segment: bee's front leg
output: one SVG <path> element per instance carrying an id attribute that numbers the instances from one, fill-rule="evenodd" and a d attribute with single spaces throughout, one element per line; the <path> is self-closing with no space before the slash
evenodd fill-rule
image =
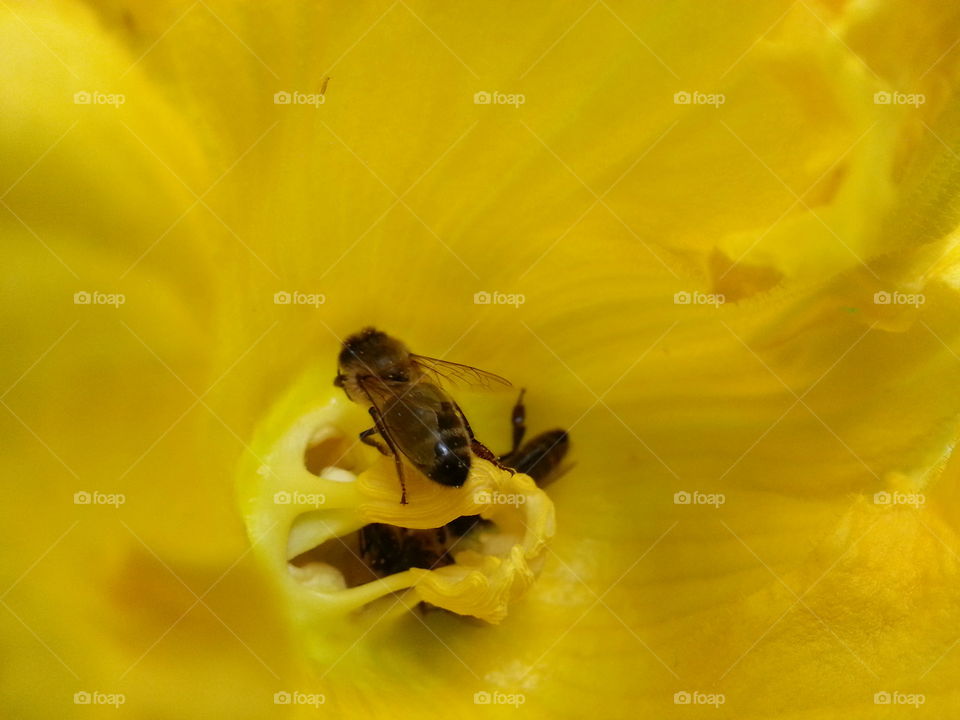
<path id="1" fill-rule="evenodd" d="M 359 433 L 359 440 L 366 445 L 376 448 L 382 455 L 392 455 L 391 451 L 383 444 L 370 436 L 378 434 L 378 430 L 375 426 Z"/>
<path id="2" fill-rule="evenodd" d="M 508 471 L 512 474 L 516 471 L 501 463 L 500 459 L 488 448 L 476 438 L 468 421 L 465 415 L 459 407 L 454 403 L 456 410 L 463 422 L 469 438 L 472 452 L 479 458 L 489 461 L 499 468 Z"/>
<path id="3" fill-rule="evenodd" d="M 401 485 L 401 504 L 407 504 L 405 484 L 402 461 L 400 454 L 398 450 L 385 427 L 384 423 L 380 414 L 376 407 L 370 406 L 369 412 L 375 424 L 375 427 L 362 432 L 360 436 L 361 441 L 378 448 L 383 454 L 387 455 L 392 454 L 394 459 L 397 475 Z M 369 438 L 369 436 L 377 432 L 385 442 L 389 450 L 385 451 L 381 444 Z"/>

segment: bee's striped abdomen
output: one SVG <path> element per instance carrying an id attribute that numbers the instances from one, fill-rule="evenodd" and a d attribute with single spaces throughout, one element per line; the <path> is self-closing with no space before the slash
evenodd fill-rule
<path id="1" fill-rule="evenodd" d="M 451 401 L 441 402 L 436 413 L 437 425 L 437 440 L 434 446 L 435 463 L 426 474 L 433 480 L 444 485 L 458 487 L 465 483 L 469 472 L 471 461 L 470 444 L 466 428 L 458 410 Z"/>

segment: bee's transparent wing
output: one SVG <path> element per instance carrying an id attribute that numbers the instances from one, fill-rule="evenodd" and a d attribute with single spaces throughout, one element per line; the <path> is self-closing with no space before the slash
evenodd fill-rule
<path id="1" fill-rule="evenodd" d="M 424 444 L 421 440 L 424 428 L 430 433 L 437 433 L 436 410 L 439 403 L 448 399 L 445 393 L 435 385 L 413 383 L 392 387 L 373 378 L 359 379 L 360 387 L 375 410 L 380 421 L 376 428 L 390 447 L 396 449 L 426 474 L 434 457 L 434 442 Z"/>
<path id="2" fill-rule="evenodd" d="M 400 444 L 397 440 L 388 420 L 389 416 L 387 412 L 388 406 L 391 402 L 398 402 L 405 405 L 404 400 L 404 392 L 395 390 L 371 376 L 358 378 L 358 385 L 376 412 L 380 420 L 377 430 L 390 436 L 384 438 L 391 446 Z"/>
<path id="3" fill-rule="evenodd" d="M 510 381 L 498 375 L 467 365 L 419 355 L 411 355 L 411 360 L 422 370 L 440 384 L 444 383 L 486 389 L 494 389 L 513 386 Z"/>

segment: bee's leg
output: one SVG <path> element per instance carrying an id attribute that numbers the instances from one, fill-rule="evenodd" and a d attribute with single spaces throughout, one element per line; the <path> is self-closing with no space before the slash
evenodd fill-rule
<path id="1" fill-rule="evenodd" d="M 526 389 L 521 389 L 520 393 L 511 413 L 512 435 L 512 446 L 510 451 L 506 454 L 500 456 L 499 460 L 504 462 L 508 461 L 515 456 L 521 445 L 526 431 L 525 418 L 526 420 L 525 407 L 523 400 Z"/>
<path id="2" fill-rule="evenodd" d="M 513 472 L 511 468 L 507 467 L 502 464 L 494 453 L 476 438 L 466 417 L 458 405 L 454 403 L 456 410 L 463 422 L 471 443 L 471 450 L 477 456 L 494 464 L 498 467 Z"/>
<path id="3" fill-rule="evenodd" d="M 397 473 L 401 486 L 401 504 L 407 504 L 406 497 L 405 483 L 401 457 L 394 443 L 389 434 L 386 430 L 379 412 L 374 406 L 370 406 L 369 412 L 375 423 L 375 430 L 383 439 L 386 443 L 394 459 Z"/>
<path id="4" fill-rule="evenodd" d="M 390 455 L 391 451 L 381 443 L 371 437 L 379 432 L 377 427 L 373 427 L 359 433 L 359 440 L 363 443 L 373 447 L 380 451 L 384 455 Z"/>
<path id="5" fill-rule="evenodd" d="M 510 469 L 502 465 L 498 457 L 482 443 L 475 438 L 471 438 L 471 449 L 475 455 L 496 465 L 501 468 Z"/>

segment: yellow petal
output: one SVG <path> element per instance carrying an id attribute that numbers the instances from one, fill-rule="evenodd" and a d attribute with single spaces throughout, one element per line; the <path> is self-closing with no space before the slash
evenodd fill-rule
<path id="1" fill-rule="evenodd" d="M 608 717 L 671 713 L 676 692 L 720 694 L 737 717 L 790 711 L 822 718 L 841 706 L 870 715 L 877 691 L 918 692 L 949 709 L 955 659 L 953 469 L 937 473 L 955 443 L 957 396 L 955 228 L 956 128 L 951 15 L 905 3 L 720 5 L 607 3 L 556 11 L 502 4 L 458 11 L 415 3 L 239 9 L 212 2 L 85 8 L 11 5 L 2 11 L 9 89 L 5 94 L 5 234 L 22 274 L 5 279 L 4 320 L 24 338 L 4 350 L 6 471 L 17 482 L 3 518 L 17 532 L 4 551 L 9 606 L 0 631 L 18 656 L 5 688 L 18 716 L 61 715 L 79 689 L 125 692 L 132 715 L 271 714 L 276 690 L 323 693 L 331 712 L 377 716 L 479 714 L 473 692 L 522 693 L 528 712 L 577 718 L 600 697 Z M 307 369 L 330 378 L 339 337 L 372 322 L 399 334 L 420 352 L 483 365 L 527 387 L 532 426 L 570 429 L 576 466 L 550 492 L 558 516 L 541 575 L 496 627 L 445 614 L 393 613 L 364 636 L 333 658 L 308 604 L 291 606 L 245 539 L 233 500 L 234 469 L 264 463 L 252 440 L 272 408 Z M 505 448 L 510 398 L 463 398 L 464 409 L 485 442 Z M 77 490 L 126 493 L 123 508 L 73 506 Z M 329 75 L 323 106 L 274 105 L 276 91 L 317 93 Z M 874 92 L 929 92 L 921 108 L 879 106 Z M 123 306 L 72 306 L 70 297 L 80 291 L 126 295 Z M 123 106 L 73 104 L 72 93 L 85 90 L 129 96 Z M 682 107 L 673 100 L 682 91 L 725 94 L 722 106 Z M 523 93 L 522 106 L 473 104 L 475 92 Z M 874 502 L 875 492 L 928 496 L 923 508 Z M 519 306 L 473 304 L 478 290 L 524 296 Z M 324 297 L 314 305 L 274 305 L 277 292 Z M 198 605 L 164 634 L 196 599 L 163 565 L 209 602 L 223 622 Z M 924 296 L 923 304 L 875 302 L 875 293 Z M 904 17 L 932 31 L 900 44 Z M 188 695 L 199 675 L 224 690 Z M 306 657 L 326 659 L 301 676 L 296 666 Z M 935 64 L 915 90 L 907 81 Z"/>

